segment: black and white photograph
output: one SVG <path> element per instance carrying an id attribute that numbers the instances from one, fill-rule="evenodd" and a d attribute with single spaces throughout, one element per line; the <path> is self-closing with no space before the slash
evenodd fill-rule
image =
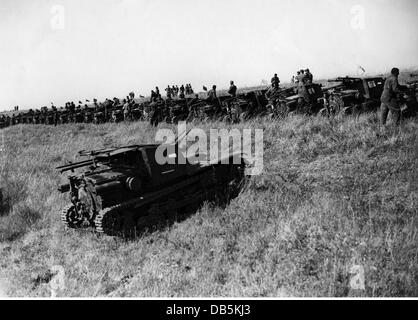
<path id="1" fill-rule="evenodd" d="M 418 297 L 418 1 L 412 0 L 63 0 L 0 0 L 0 300 L 159 300 L 157 315 L 191 317 L 239 316 L 244 319 L 256 317 L 260 309 L 251 304 L 266 300 L 352 300 L 409 299 Z"/>

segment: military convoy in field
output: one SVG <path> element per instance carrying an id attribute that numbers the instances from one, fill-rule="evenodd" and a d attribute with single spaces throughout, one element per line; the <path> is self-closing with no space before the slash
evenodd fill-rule
<path id="1" fill-rule="evenodd" d="M 135 145 L 79 153 L 90 158 L 86 160 L 57 167 L 62 172 L 71 172 L 67 183 L 58 190 L 69 195 L 70 204 L 62 211 L 62 220 L 68 228 L 91 227 L 101 233 L 131 237 L 135 235 L 180 211 L 195 210 L 205 201 L 217 200 L 225 203 L 237 195 L 245 178 L 245 162 L 241 154 L 231 154 L 228 159 L 213 161 L 204 158 L 184 165 L 158 163 L 156 153 L 161 144 Z M 56 125 L 70 123 L 100 123 L 143 120 L 155 125 L 161 122 L 174 123 L 181 121 L 206 121 L 213 120 L 236 123 L 258 117 L 280 118 L 295 114 L 328 116 L 356 114 L 375 110 L 379 107 L 385 79 L 381 77 L 340 77 L 328 80 L 329 85 L 311 82 L 284 87 L 274 86 L 268 89 L 250 91 L 232 96 L 228 94 L 213 95 L 205 99 L 195 95 L 172 99 L 135 100 L 132 95 L 128 109 L 126 101 L 121 102 L 116 98 L 97 104 L 73 107 L 31 110 L 10 116 L 0 115 L 0 129 L 17 124 L 38 125 Z M 418 80 L 412 80 L 408 89 L 400 98 L 403 115 L 415 115 L 417 108 L 417 90 Z M 179 142 L 186 137 L 180 135 L 168 150 L 166 156 L 177 160 L 180 155 Z M 78 175 L 73 172 L 82 169 Z"/>
<path id="2" fill-rule="evenodd" d="M 117 98 L 107 99 L 102 103 L 95 102 L 91 105 L 66 107 L 58 109 L 54 106 L 49 109 L 44 107 L 39 110 L 31 110 L 11 115 L 0 115 L 0 128 L 20 124 L 34 124 L 55 125 L 69 123 L 92 123 L 97 124 L 109 122 L 135 121 L 139 120 L 148 121 L 153 125 L 163 122 L 174 123 L 181 121 L 197 121 L 217 120 L 229 123 L 235 123 L 262 116 L 277 117 L 285 117 L 292 114 L 300 114 L 330 116 L 338 114 L 351 114 L 376 110 L 380 105 L 380 97 L 382 93 L 385 79 L 381 77 L 339 77 L 328 81 L 329 85 L 325 86 L 318 83 L 295 84 L 287 87 L 272 86 L 268 89 L 255 90 L 232 96 L 225 94 L 206 99 L 195 95 L 190 95 L 179 98 L 161 98 L 150 100 L 132 98 L 129 102 L 129 108 Z M 405 100 L 403 111 L 405 115 L 415 114 L 417 109 L 417 90 L 418 80 L 411 80 L 409 92 L 405 92 L 403 99 Z M 411 78 L 418 76 L 411 73 Z"/>

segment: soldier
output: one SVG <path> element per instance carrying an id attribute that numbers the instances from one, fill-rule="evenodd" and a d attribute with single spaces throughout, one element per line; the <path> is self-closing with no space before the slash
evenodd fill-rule
<path id="1" fill-rule="evenodd" d="M 180 99 L 184 99 L 185 97 L 185 89 L 184 85 L 181 85 L 180 89 L 180 93 L 179 97 Z"/>
<path id="2" fill-rule="evenodd" d="M 295 84 L 298 84 L 300 80 L 300 71 L 297 71 L 297 74 L 295 78 Z"/>
<path id="3" fill-rule="evenodd" d="M 313 82 L 313 75 L 311 74 L 309 69 L 307 69 L 306 68 L 304 77 L 307 84 L 312 84 Z"/>
<path id="4" fill-rule="evenodd" d="M 407 90 L 407 86 L 402 86 L 398 84 L 399 69 L 394 67 L 391 71 L 391 76 L 386 79 L 381 97 L 381 124 L 385 126 L 389 110 L 390 110 L 394 121 L 396 125 L 399 125 L 401 113 L 399 100 L 399 96 L 403 91 Z"/>
<path id="5" fill-rule="evenodd" d="M 271 80 L 271 84 L 273 87 L 277 87 L 278 89 L 280 82 L 280 81 L 277 75 L 278 74 L 274 74 L 274 76 Z"/>
<path id="6" fill-rule="evenodd" d="M 120 100 L 116 97 L 114 97 L 113 100 L 114 104 L 112 104 L 116 107 L 120 105 Z"/>
<path id="7" fill-rule="evenodd" d="M 234 81 L 231 80 L 230 83 L 230 87 L 228 91 L 228 95 L 229 93 L 233 99 L 234 98 L 236 97 L 237 88 L 234 84 Z"/>
<path id="8" fill-rule="evenodd" d="M 93 103 L 95 111 L 98 111 L 99 106 L 97 102 L 97 100 L 95 97 L 93 100 Z"/>
<path id="9" fill-rule="evenodd" d="M 172 95 L 172 91 L 169 85 L 168 85 L 166 89 L 165 88 L 167 99 L 171 99 Z"/>
<path id="10" fill-rule="evenodd" d="M 130 92 L 129 95 L 130 100 L 134 100 L 135 96 L 134 92 Z"/>
<path id="11" fill-rule="evenodd" d="M 298 80 L 298 83 L 302 83 L 301 82 L 305 83 L 305 77 L 304 70 L 300 70 L 298 73 L 298 78 L 297 76 Z"/>
<path id="12" fill-rule="evenodd" d="M 310 98 L 309 93 L 306 87 L 306 81 L 307 79 L 304 73 L 304 70 L 300 70 L 297 92 L 298 94 L 298 109 L 306 109 L 305 107 L 309 105 L 310 101 Z M 304 113 L 307 110 L 303 110 Z"/>
<path id="13" fill-rule="evenodd" d="M 150 101 L 153 102 L 156 100 L 156 94 L 153 89 L 152 91 L 151 89 L 151 96 Z"/>
<path id="14" fill-rule="evenodd" d="M 110 109 L 112 108 L 113 102 L 109 99 L 107 97 L 104 103 L 104 114 L 105 122 L 109 121 L 111 115 L 110 114 Z"/>
<path id="15" fill-rule="evenodd" d="M 125 98 L 123 101 L 123 110 L 124 120 L 125 122 L 129 120 L 130 120 L 130 108 L 131 110 L 130 106 L 131 108 L 129 101 L 128 102 Z"/>
<path id="16" fill-rule="evenodd" d="M 207 99 L 209 101 L 213 101 L 217 99 L 216 89 L 216 85 L 213 85 L 211 90 L 209 92 L 208 90 Z"/>

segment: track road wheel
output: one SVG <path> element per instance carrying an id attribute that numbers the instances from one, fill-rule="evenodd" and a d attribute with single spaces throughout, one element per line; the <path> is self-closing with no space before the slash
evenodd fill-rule
<path id="1" fill-rule="evenodd" d="M 63 209 L 61 215 L 61 219 L 68 228 L 78 228 L 82 226 L 84 221 L 83 216 L 79 213 L 77 211 L 74 205 L 72 204 L 70 205 L 69 205 Z"/>

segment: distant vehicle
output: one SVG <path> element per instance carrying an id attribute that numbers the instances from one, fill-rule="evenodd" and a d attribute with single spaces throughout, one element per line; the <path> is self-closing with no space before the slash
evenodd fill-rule
<path id="1" fill-rule="evenodd" d="M 305 84 L 305 87 L 308 101 L 304 100 L 301 104 L 301 98 L 299 94 L 293 94 L 298 91 L 294 88 L 292 89 L 287 89 L 278 99 L 278 104 L 276 113 L 280 113 L 282 116 L 286 116 L 289 114 L 303 114 L 310 115 L 318 113 L 322 106 L 320 98 L 322 97 L 323 92 L 321 84 L 315 83 L 311 84 Z"/>
<path id="2" fill-rule="evenodd" d="M 337 113 L 349 114 L 363 112 L 373 111 L 380 107 L 380 98 L 383 90 L 385 79 L 380 77 L 355 78 L 351 77 L 341 77 L 328 80 L 328 82 L 338 82 L 339 84 L 328 90 L 329 97 L 328 98 L 328 108 L 329 112 L 334 114 Z"/>

